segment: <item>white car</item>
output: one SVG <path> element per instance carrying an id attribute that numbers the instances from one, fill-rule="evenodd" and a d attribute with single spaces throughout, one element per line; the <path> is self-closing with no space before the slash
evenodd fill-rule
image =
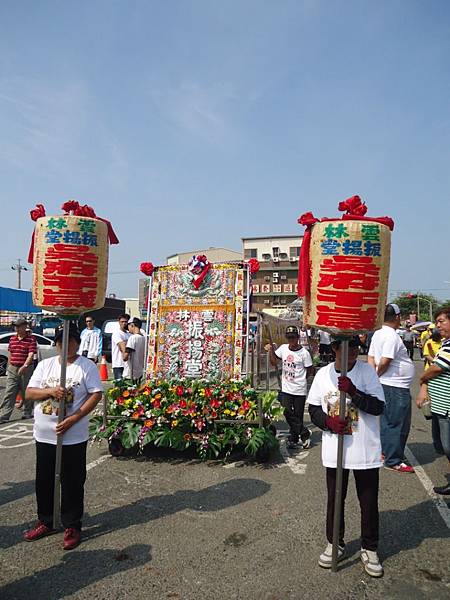
<path id="1" fill-rule="evenodd" d="M 39 361 L 57 354 L 56 348 L 52 340 L 39 334 L 33 333 L 32 335 L 36 338 L 38 349 L 38 355 L 37 357 Z M 0 376 L 6 376 L 7 363 L 9 355 L 8 350 L 9 342 L 12 336 L 17 335 L 13 332 L 8 332 L 0 334 Z"/>

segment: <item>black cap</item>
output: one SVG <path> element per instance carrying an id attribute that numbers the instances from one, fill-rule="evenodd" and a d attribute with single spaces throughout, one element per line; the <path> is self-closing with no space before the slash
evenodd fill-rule
<path id="1" fill-rule="evenodd" d="M 69 327 L 69 338 L 75 339 L 79 344 L 81 340 L 80 333 L 78 327 L 74 322 L 70 322 Z M 54 339 L 55 343 L 62 339 L 63 335 L 64 324 L 62 323 L 55 329 L 55 335 Z"/>
<path id="2" fill-rule="evenodd" d="M 331 337 L 331 344 L 333 345 L 340 346 L 340 345 L 343 341 L 348 340 L 349 344 L 349 346 L 359 346 L 360 344 L 360 340 L 358 336 L 356 336 L 335 335 Z"/>
<path id="3" fill-rule="evenodd" d="M 299 337 L 299 332 L 297 327 L 291 325 L 286 328 L 285 333 L 286 336 L 294 336 Z"/>
<path id="4" fill-rule="evenodd" d="M 26 319 L 22 317 L 18 317 L 13 323 L 13 326 L 17 327 L 20 326 L 24 325 L 28 325 L 28 323 Z"/>

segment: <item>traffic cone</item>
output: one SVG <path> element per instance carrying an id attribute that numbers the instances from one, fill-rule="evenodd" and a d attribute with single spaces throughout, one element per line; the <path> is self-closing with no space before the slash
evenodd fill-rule
<path id="1" fill-rule="evenodd" d="M 105 355 L 103 355 L 99 367 L 99 374 L 102 381 L 107 381 L 108 379 L 108 371 L 106 359 Z"/>

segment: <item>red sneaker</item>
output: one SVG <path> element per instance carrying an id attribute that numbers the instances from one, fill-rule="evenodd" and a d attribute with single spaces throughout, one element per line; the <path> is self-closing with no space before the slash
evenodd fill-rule
<path id="1" fill-rule="evenodd" d="M 386 466 L 385 464 L 385 468 L 398 472 L 405 473 L 414 473 L 415 471 L 413 467 L 403 462 L 393 466 Z"/>
<path id="2" fill-rule="evenodd" d="M 24 540 L 31 542 L 51 534 L 56 533 L 56 530 L 47 526 L 43 522 L 40 521 L 31 529 L 24 533 Z"/>
<path id="3" fill-rule="evenodd" d="M 63 550 L 71 550 L 78 546 L 81 540 L 81 531 L 74 528 L 66 528 L 64 532 L 64 539 Z"/>

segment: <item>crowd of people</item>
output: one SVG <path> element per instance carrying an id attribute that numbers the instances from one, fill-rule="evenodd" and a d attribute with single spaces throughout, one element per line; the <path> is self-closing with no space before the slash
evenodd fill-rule
<path id="1" fill-rule="evenodd" d="M 415 372 L 411 350 L 411 337 L 401 338 L 397 332 L 401 324 L 401 312 L 397 304 L 386 305 L 383 326 L 371 336 L 367 362 L 359 360 L 361 341 L 358 335 L 350 338 L 321 336 L 319 350 L 321 362 L 328 353 L 328 341 L 333 360 L 317 371 L 307 393 L 307 378 L 313 376 L 314 369 L 310 353 L 301 342 L 302 331 L 293 326 L 286 328 L 286 343 L 278 346 L 268 343 L 265 347 L 274 366 L 280 361 L 282 369 L 280 399 L 289 428 L 287 447 L 292 450 L 310 447 L 310 433 L 303 423 L 304 406 L 307 402 L 312 423 L 322 430 L 322 461 L 326 471 L 326 482 L 328 494 L 326 525 L 327 546 L 319 558 L 319 565 L 325 568 L 332 568 L 332 540 L 336 478 L 337 434 L 344 434 L 343 466 L 344 470 L 338 561 L 345 557 L 345 531 L 344 508 L 350 470 L 353 470 L 361 513 L 361 559 L 367 573 L 376 578 L 384 573 L 377 553 L 379 533 L 378 496 L 380 466 L 398 473 L 414 473 L 414 468 L 405 460 L 405 448 L 410 429 L 412 406 L 411 389 Z M 450 307 L 444 307 L 437 312 L 435 325 L 431 328 L 427 339 L 423 339 L 425 357 L 428 343 L 437 343 L 436 328 L 442 343 L 431 348 L 432 360 L 420 378 L 420 390 L 416 403 L 420 407 L 426 402 L 431 402 L 432 436 L 437 454 L 445 454 L 450 464 Z M 341 375 L 342 341 L 348 339 L 348 362 L 345 376 Z M 346 415 L 339 415 L 339 392 L 346 392 Z M 450 483 L 433 488 L 436 494 L 450 495 Z M 305 337 L 309 338 L 314 332 L 308 332 Z"/>
<path id="2" fill-rule="evenodd" d="M 415 469 L 405 460 L 405 448 L 411 424 L 411 388 L 415 372 L 408 339 L 401 339 L 397 332 L 401 323 L 400 308 L 395 304 L 387 304 L 383 324 L 371 337 L 367 361 L 359 359 L 361 341 L 358 336 L 349 337 L 321 335 L 319 341 L 320 359 L 327 363 L 315 372 L 312 356 L 303 340 L 309 340 L 311 331 L 291 325 L 286 329 L 286 344 L 264 346 L 273 365 L 281 364 L 281 388 L 279 396 L 289 428 L 288 449 L 293 450 L 310 448 L 312 432 L 304 425 L 304 410 L 307 402 L 311 422 L 322 431 L 322 461 L 326 471 L 327 502 L 326 523 L 327 546 L 317 562 L 325 569 L 332 565 L 332 542 L 337 463 L 337 434 L 344 435 L 343 467 L 344 471 L 338 558 L 343 559 L 346 553 L 344 509 L 350 471 L 353 471 L 361 514 L 361 559 L 367 573 L 374 577 L 382 576 L 383 568 L 378 557 L 379 529 L 378 500 L 380 466 L 398 473 L 413 473 Z M 70 324 L 67 363 L 67 381 L 64 390 L 60 385 L 60 373 L 63 327 L 58 327 L 55 337 L 57 356 L 40 361 L 33 373 L 33 358 L 36 352 L 36 340 L 26 332 L 26 322 L 19 320 L 15 323 L 16 335 L 11 339 L 6 392 L 0 408 L 1 419 L 5 423 L 11 415 L 17 390 L 22 389 L 28 416 L 34 407 L 34 435 L 36 443 L 36 490 L 38 523 L 23 535 L 28 542 L 55 533 L 53 514 L 54 473 L 57 435 L 64 434 L 61 482 L 61 518 L 64 529 L 64 550 L 73 549 L 80 543 L 84 496 L 89 415 L 99 401 L 103 390 L 96 364 L 102 352 L 101 337 L 92 317 L 88 314 L 85 319 L 86 328 L 80 334 L 76 324 Z M 427 366 L 420 378 L 420 391 L 416 401 L 418 408 L 430 403 L 433 443 L 437 453 L 445 455 L 450 463 L 450 306 L 437 311 L 435 326 L 439 335 L 439 341 L 433 327 L 423 345 Z M 112 363 L 115 379 L 128 378 L 139 384 L 144 373 L 145 336 L 140 319 L 122 313 L 112 337 Z M 342 342 L 348 339 L 348 357 L 343 376 Z M 64 397 L 68 411 L 58 423 L 59 401 Z M 339 399 L 342 392 L 346 394 L 346 415 L 339 415 Z M 450 483 L 433 488 L 436 494 L 450 495 Z"/>

